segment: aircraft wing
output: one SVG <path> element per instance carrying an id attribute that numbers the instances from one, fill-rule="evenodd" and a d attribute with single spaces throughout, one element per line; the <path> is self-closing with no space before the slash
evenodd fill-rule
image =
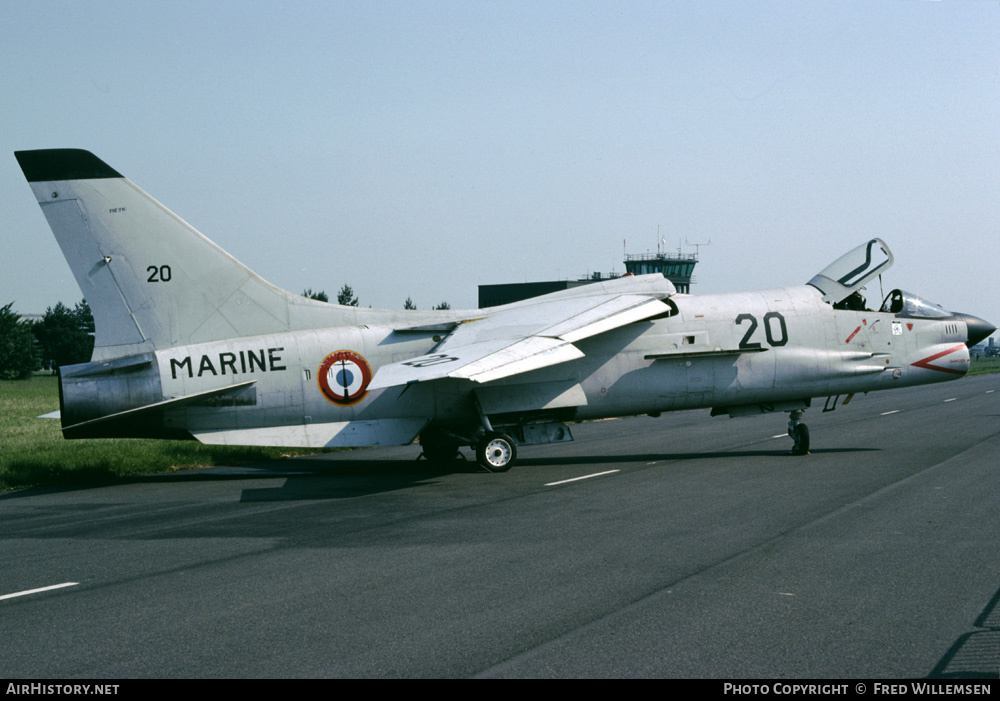
<path id="1" fill-rule="evenodd" d="M 368 389 L 376 389 L 451 377 L 482 383 L 577 359 L 585 355 L 572 343 L 625 325 L 669 312 L 671 308 L 661 300 L 647 295 L 619 294 L 545 300 L 526 305 L 513 305 L 488 312 L 485 317 L 462 322 L 429 354 L 380 367 Z"/>

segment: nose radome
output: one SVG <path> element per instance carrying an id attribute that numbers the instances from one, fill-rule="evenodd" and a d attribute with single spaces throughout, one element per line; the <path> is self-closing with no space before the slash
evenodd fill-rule
<path id="1" fill-rule="evenodd" d="M 955 313 L 955 316 L 966 323 L 968 331 L 967 336 L 966 346 L 970 348 L 982 340 L 986 338 L 996 330 L 995 326 L 984 320 L 971 315 L 959 313 Z"/>

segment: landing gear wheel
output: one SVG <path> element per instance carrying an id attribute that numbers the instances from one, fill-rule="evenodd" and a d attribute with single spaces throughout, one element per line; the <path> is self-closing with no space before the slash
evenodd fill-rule
<path id="1" fill-rule="evenodd" d="M 460 457 L 458 442 L 450 438 L 442 432 L 438 431 L 430 431 L 420 436 L 420 443 L 423 450 L 422 454 L 428 461 L 441 463 L 455 460 Z"/>
<path id="2" fill-rule="evenodd" d="M 794 445 L 792 451 L 792 455 L 809 455 L 810 439 L 808 427 L 804 424 L 800 423 L 794 426 L 789 432 L 794 441 Z"/>
<path id="3" fill-rule="evenodd" d="M 428 444 L 423 447 L 423 455 L 428 461 L 438 463 L 448 462 L 456 460 L 460 457 L 459 448 L 457 444 Z"/>
<path id="4" fill-rule="evenodd" d="M 485 469 L 491 472 L 505 472 L 512 467 L 517 455 L 516 445 L 508 435 L 502 433 L 490 432 L 480 441 L 476 447 L 477 462 Z"/>

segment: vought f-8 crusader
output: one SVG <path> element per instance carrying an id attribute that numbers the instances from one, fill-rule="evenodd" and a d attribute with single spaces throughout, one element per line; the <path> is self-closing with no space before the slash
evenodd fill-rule
<path id="1" fill-rule="evenodd" d="M 484 469 L 503 472 L 514 464 L 519 446 L 573 440 L 568 422 L 711 407 L 713 416 L 788 412 L 794 454 L 808 453 L 809 435 L 801 414 L 819 397 L 831 408 L 841 396 L 956 379 L 969 370 L 969 348 L 994 331 L 993 325 L 970 315 L 947 311 L 908 291 L 892 290 L 877 309 L 869 309 L 859 290 L 891 266 L 894 256 L 880 238 L 866 241 L 802 285 L 728 294 L 680 295 L 662 274 L 628 276 L 477 311 L 392 311 L 326 304 L 288 292 L 267 283 L 90 152 L 60 149 L 16 152 L 17 159 L 95 316 L 95 347 L 91 362 L 60 368 L 61 421 L 65 438 L 108 437 L 191 438 L 210 444 L 320 447 L 406 445 L 418 438 L 426 458 L 446 461 L 471 446 Z"/>

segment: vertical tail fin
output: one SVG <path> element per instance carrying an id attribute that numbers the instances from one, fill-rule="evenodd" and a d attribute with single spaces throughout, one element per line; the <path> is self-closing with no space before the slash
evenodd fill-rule
<path id="1" fill-rule="evenodd" d="M 95 360 L 104 360 L 172 346 L 285 331 L 295 327 L 340 323 L 341 308 L 304 299 L 267 283 L 94 155 L 80 149 L 17 151 L 15 155 L 95 316 Z"/>

